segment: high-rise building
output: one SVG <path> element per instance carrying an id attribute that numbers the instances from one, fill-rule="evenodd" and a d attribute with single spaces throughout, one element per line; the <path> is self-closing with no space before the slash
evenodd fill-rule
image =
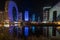
<path id="1" fill-rule="evenodd" d="M 21 11 L 18 15 L 18 19 L 22 21 L 22 13 Z"/>
<path id="2" fill-rule="evenodd" d="M 24 16 L 24 21 L 29 21 L 29 12 L 27 11 L 25 11 Z"/>
<path id="3" fill-rule="evenodd" d="M 32 14 L 32 20 L 33 22 L 36 21 L 36 17 L 35 14 Z"/>
<path id="4" fill-rule="evenodd" d="M 43 7 L 43 21 L 48 21 L 49 19 L 49 9 L 52 7 L 49 6 L 47 7 Z"/>
<path id="5" fill-rule="evenodd" d="M 3 22 L 4 20 L 4 11 L 0 11 L 0 22 Z"/>
<path id="6" fill-rule="evenodd" d="M 4 16 L 4 20 L 8 19 L 8 7 L 9 1 L 6 1 L 5 4 L 5 9 Z"/>
<path id="7" fill-rule="evenodd" d="M 52 7 L 49 6 L 47 7 L 43 7 L 43 23 L 45 23 L 49 22 L 49 9 Z M 44 26 L 43 29 L 43 35 L 49 36 L 49 28 Z"/>

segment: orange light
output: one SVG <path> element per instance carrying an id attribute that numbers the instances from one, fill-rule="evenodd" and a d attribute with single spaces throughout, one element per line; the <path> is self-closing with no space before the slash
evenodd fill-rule
<path id="1" fill-rule="evenodd" d="M 59 31 L 60 27 L 60 26 L 58 26 L 57 28 Z M 56 22 L 60 25 L 60 21 Z"/>
<path id="2" fill-rule="evenodd" d="M 0 24 L 0 27 L 2 27 L 2 24 Z"/>
<path id="3" fill-rule="evenodd" d="M 8 18 L 6 21 L 5 19 L 4 26 L 5 27 L 9 27 L 10 25 Z"/>
<path id="4" fill-rule="evenodd" d="M 60 24 L 60 22 L 56 22 L 59 24 Z"/>
<path id="5" fill-rule="evenodd" d="M 58 26 L 57 29 L 60 29 L 60 26 Z"/>

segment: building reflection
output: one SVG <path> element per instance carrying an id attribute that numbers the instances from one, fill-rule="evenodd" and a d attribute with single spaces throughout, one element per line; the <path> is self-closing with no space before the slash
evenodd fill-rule
<path id="1" fill-rule="evenodd" d="M 37 14 L 33 14 L 31 15 L 33 16 L 29 15 L 29 11 L 28 10 L 24 12 L 24 15 L 21 11 L 21 13 L 17 15 L 16 13 L 16 9 L 14 7 L 12 11 L 13 13 L 13 17 L 12 15 L 13 19 L 12 17 L 13 20 L 10 20 L 11 18 L 10 19 L 11 15 L 9 18 L 8 11 L 8 5 L 10 4 L 7 4 L 11 1 L 7 1 L 5 5 L 5 11 L 0 11 L 0 39 L 3 40 L 3 39 L 6 40 L 21 40 L 19 39 L 24 40 L 24 39 L 27 40 L 45 40 L 46 39 L 47 40 L 52 38 L 53 37 L 60 37 L 60 21 L 57 20 L 57 16 L 56 16 L 58 11 L 53 10 L 56 6 L 54 8 L 48 7 L 44 7 L 43 10 L 43 21 L 39 21 L 41 20 L 40 17 L 40 16 L 35 15 Z M 12 2 L 13 2 L 13 1 L 12 0 Z M 50 10 L 50 8 L 51 8 L 51 9 Z M 57 8 L 56 7 L 56 9 L 57 9 Z M 59 10 L 59 12 L 60 12 L 60 11 Z M 51 15 L 52 15 L 52 16 L 51 17 Z M 17 16 L 18 16 L 18 17 L 17 18 Z M 56 29 L 56 27 L 57 27 L 57 28 Z"/>

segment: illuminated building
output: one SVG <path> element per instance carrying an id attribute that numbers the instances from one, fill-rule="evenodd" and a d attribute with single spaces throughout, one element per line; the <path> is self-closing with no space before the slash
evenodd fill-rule
<path id="1" fill-rule="evenodd" d="M 18 27 L 22 29 L 21 21 L 22 22 L 23 21 L 22 18 L 22 12 L 19 12 L 18 17 Z"/>
<path id="2" fill-rule="evenodd" d="M 50 6 L 46 6 L 48 7 L 43 7 L 43 23 L 45 23 L 49 22 L 49 9 L 52 7 Z M 48 36 L 50 35 L 50 30 L 49 29 L 51 28 L 47 27 L 44 27 L 43 30 L 45 31 L 42 31 L 47 33 L 43 33 L 45 34 L 43 35 L 47 34 L 45 35 Z"/>
<path id="3" fill-rule="evenodd" d="M 0 11 L 0 22 L 3 22 L 4 20 L 4 11 Z"/>
<path id="4" fill-rule="evenodd" d="M 4 11 L 0 11 L 0 27 L 3 27 L 4 15 Z"/>
<path id="5" fill-rule="evenodd" d="M 18 19 L 22 21 L 22 13 L 21 11 L 18 15 Z"/>
<path id="6" fill-rule="evenodd" d="M 24 15 L 24 19 L 25 21 L 29 21 L 29 15 L 28 11 L 25 11 Z"/>
<path id="7" fill-rule="evenodd" d="M 52 21 L 50 22 L 54 21 L 53 19 L 55 19 L 56 22 L 57 21 L 59 21 L 59 17 L 58 17 L 60 14 L 60 2 L 59 2 L 49 10 L 49 16 L 50 14 L 49 19 L 49 21 Z M 56 29 L 56 36 L 59 36 L 60 35 L 58 31 Z M 56 11 L 56 13 L 53 12 Z M 55 18 L 54 16 L 55 14 Z"/>
<path id="8" fill-rule="evenodd" d="M 52 7 L 48 6 L 47 7 L 43 7 L 43 21 L 48 21 L 49 19 L 49 9 Z"/>
<path id="9" fill-rule="evenodd" d="M 36 18 L 34 13 L 33 15 L 32 13 L 32 22 L 35 22 L 36 21 L 35 17 Z M 32 32 L 34 35 L 36 28 L 35 30 L 35 26 L 32 26 L 31 30 L 32 28 Z"/>
<path id="10" fill-rule="evenodd" d="M 29 33 L 29 28 L 26 24 L 25 26 L 24 29 L 24 36 L 27 37 L 28 37 Z M 28 11 L 25 11 L 24 16 L 24 21 L 29 21 L 29 15 Z"/>

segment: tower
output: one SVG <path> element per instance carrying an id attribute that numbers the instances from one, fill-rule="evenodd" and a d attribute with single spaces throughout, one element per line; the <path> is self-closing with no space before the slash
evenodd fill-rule
<path id="1" fill-rule="evenodd" d="M 9 1 L 6 1 L 5 4 L 5 9 L 4 16 L 4 20 L 9 19 L 8 16 L 8 7 Z"/>
<path id="2" fill-rule="evenodd" d="M 48 7 L 43 7 L 43 22 L 45 23 L 49 22 L 49 9 L 52 7 L 50 6 L 46 6 Z M 43 34 L 47 36 L 49 36 L 49 27 L 44 27 L 43 30 Z M 44 32 L 45 32 L 45 33 L 44 34 Z"/>

